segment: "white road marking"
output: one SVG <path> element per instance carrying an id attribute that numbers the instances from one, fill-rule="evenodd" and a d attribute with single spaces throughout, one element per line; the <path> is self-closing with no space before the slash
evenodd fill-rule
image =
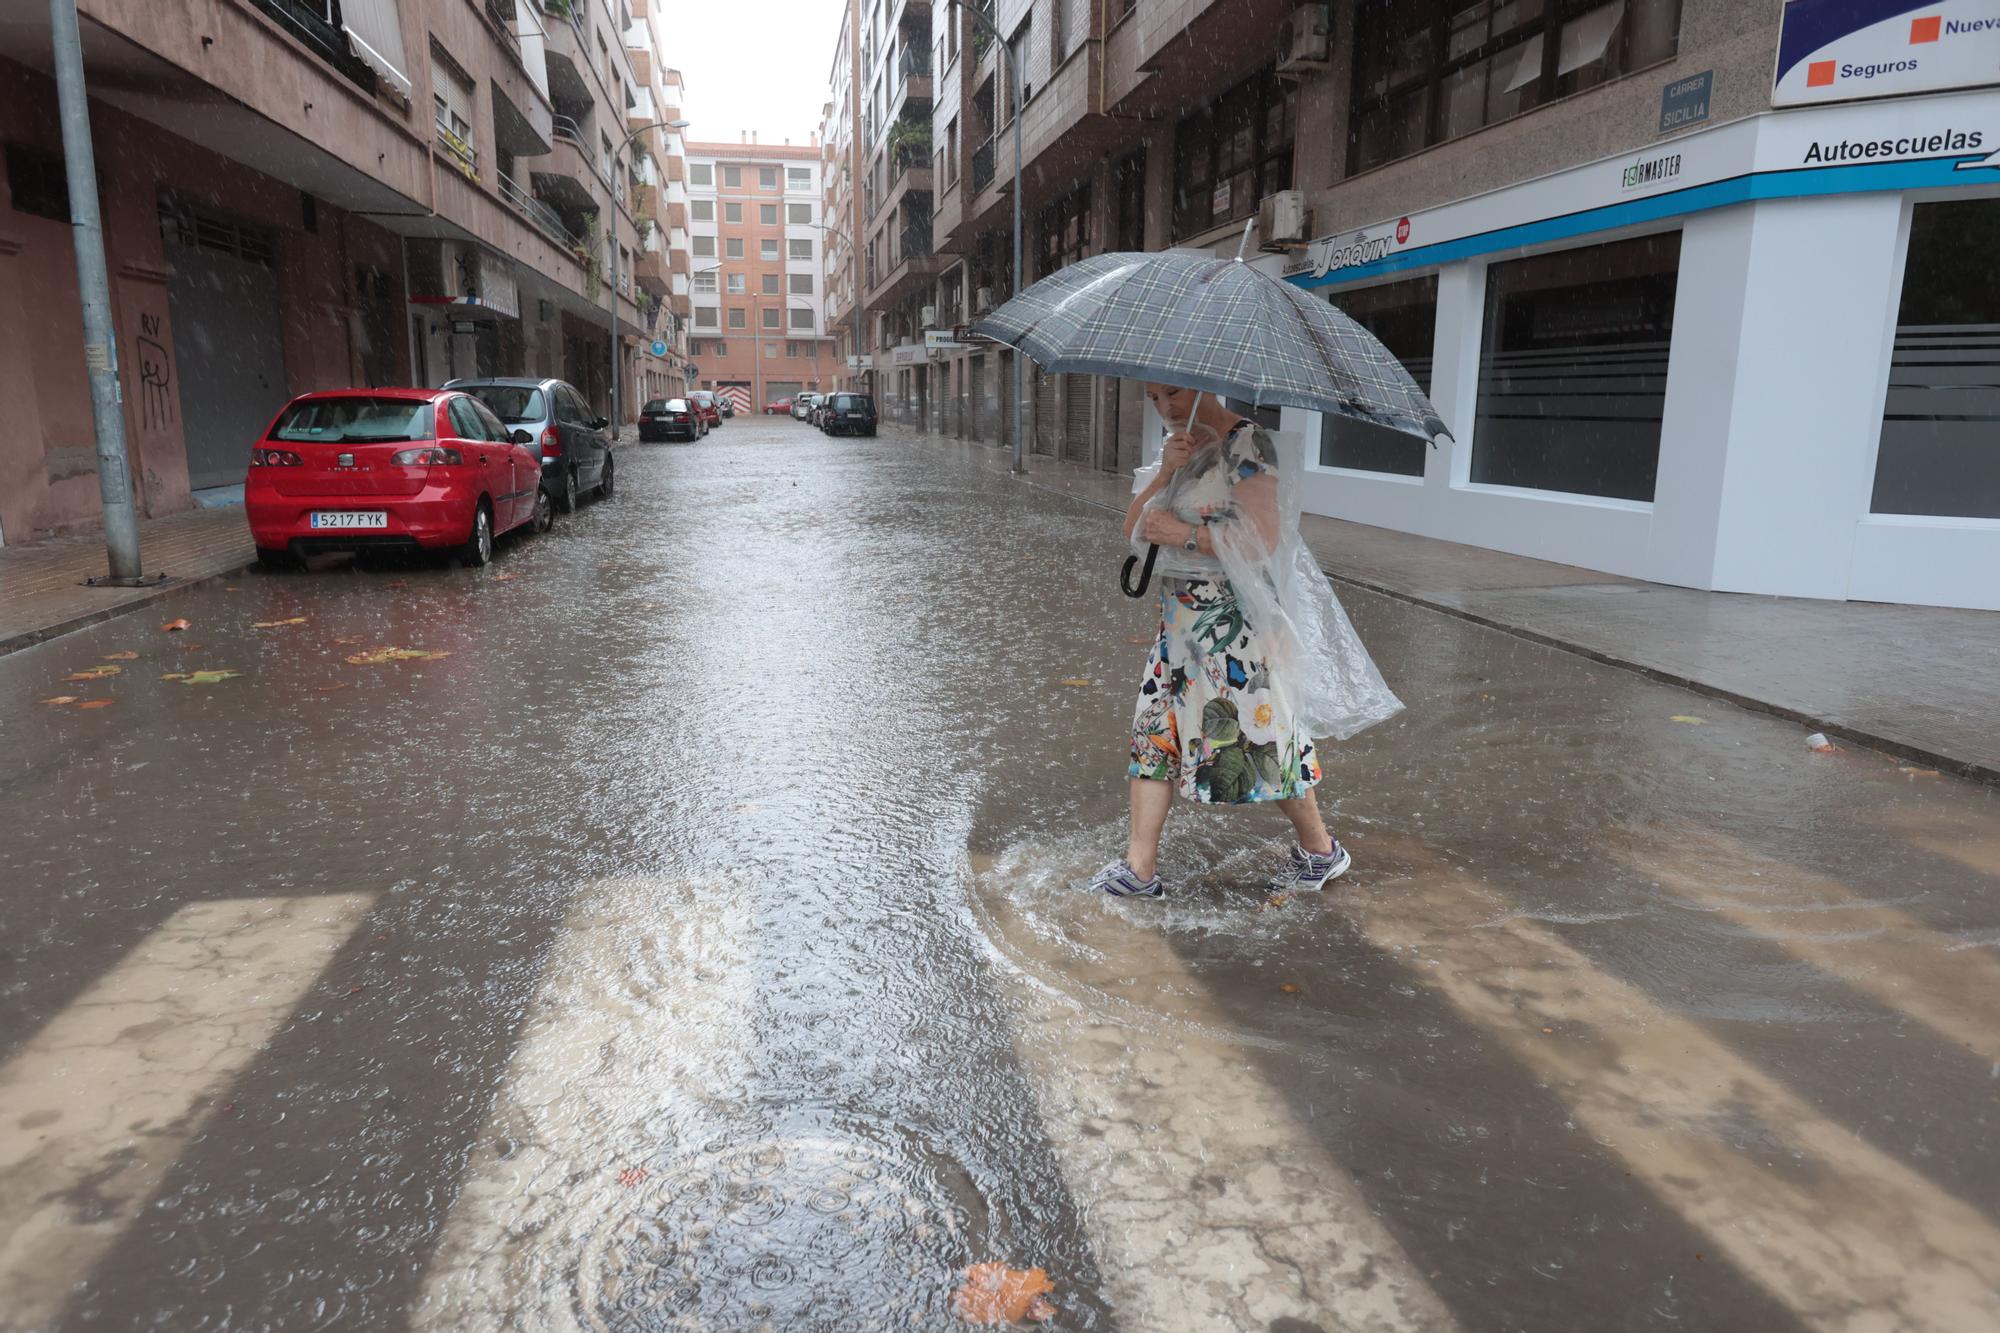
<path id="1" fill-rule="evenodd" d="M 236 899 L 190 904 L 177 912 L 55 1017 L 0 1069 L 0 1328 L 38 1328 L 57 1317 L 74 1286 L 129 1223 L 206 1117 L 206 1103 L 250 1064 L 369 908 L 373 895 L 348 894 L 297 898 Z"/>

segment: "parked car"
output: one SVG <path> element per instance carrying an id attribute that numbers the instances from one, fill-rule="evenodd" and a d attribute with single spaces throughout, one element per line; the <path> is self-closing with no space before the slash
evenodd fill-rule
<path id="1" fill-rule="evenodd" d="M 520 441 L 540 453 L 544 480 L 560 512 L 574 512 L 581 494 L 589 491 L 608 498 L 613 491 L 614 458 L 608 420 L 595 414 L 579 392 L 564 380 L 521 377 L 496 377 L 452 380 L 443 387 L 470 393 L 498 416 Z"/>
<path id="2" fill-rule="evenodd" d="M 823 396 L 814 392 L 805 392 L 794 396 L 790 413 L 796 420 L 810 420 L 813 413 Z"/>
<path id="3" fill-rule="evenodd" d="M 878 422 L 875 405 L 870 394 L 850 392 L 839 392 L 830 396 L 823 410 L 821 427 L 828 435 L 851 434 L 876 435 Z"/>
<path id="4" fill-rule="evenodd" d="M 785 415 L 791 412 L 793 400 L 789 397 L 775 397 L 766 401 L 763 410 L 765 415 Z"/>
<path id="5" fill-rule="evenodd" d="M 451 389 L 371 388 L 305 394 L 285 405 L 252 449 L 245 485 L 245 512 L 260 559 L 267 564 L 330 550 L 453 550 L 467 566 L 490 561 L 497 536 L 519 527 L 545 531 L 553 519 L 553 501 L 543 481 L 542 456 L 475 396 Z"/>
<path id="6" fill-rule="evenodd" d="M 643 405 L 639 425 L 640 441 L 683 439 L 694 443 L 704 437 L 708 430 L 698 412 L 686 398 L 652 400 Z"/>
<path id="7" fill-rule="evenodd" d="M 712 429 L 719 428 L 722 423 L 722 414 L 717 404 L 718 398 L 714 391 L 696 390 L 688 393 L 688 400 L 702 416 L 705 426 Z"/>

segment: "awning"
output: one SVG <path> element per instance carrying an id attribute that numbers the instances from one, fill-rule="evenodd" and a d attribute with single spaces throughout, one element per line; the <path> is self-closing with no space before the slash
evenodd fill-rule
<path id="1" fill-rule="evenodd" d="M 413 84 L 404 71 L 408 66 L 403 43 L 399 0 L 342 0 L 340 10 L 342 25 L 359 57 L 407 98 L 413 96 Z"/>

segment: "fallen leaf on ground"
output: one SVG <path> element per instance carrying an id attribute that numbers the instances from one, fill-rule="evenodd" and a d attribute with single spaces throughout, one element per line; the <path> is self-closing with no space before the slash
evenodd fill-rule
<path id="1" fill-rule="evenodd" d="M 1899 771 L 1910 776 L 1939 776 L 1938 770 L 1932 769 L 1923 769 L 1912 767 L 1902 767 Z"/>
<path id="2" fill-rule="evenodd" d="M 494 575 L 494 581 L 508 581 L 520 577 L 519 572 L 509 572 L 501 573 Z"/>
<path id="3" fill-rule="evenodd" d="M 1055 1307 L 1043 1297 L 1055 1290 L 1044 1269 L 1014 1270 L 1001 1263 L 980 1263 L 967 1268 L 965 1284 L 954 1293 L 953 1310 L 959 1317 L 969 1322 L 983 1324 L 1013 1323 L 1023 1319 L 1046 1320 L 1056 1313 Z"/>
<path id="4" fill-rule="evenodd" d="M 1284 983 L 1279 988 L 1283 993 L 1294 994 L 1301 993 L 1302 987 L 1295 983 Z"/>
<path id="5" fill-rule="evenodd" d="M 627 1188 L 639 1185 L 649 1178 L 649 1173 L 644 1167 L 630 1167 L 621 1171 L 617 1178 L 619 1184 Z"/>
<path id="6" fill-rule="evenodd" d="M 423 661 L 438 660 L 449 656 L 448 652 L 433 652 L 404 648 L 386 647 L 367 653 L 347 656 L 345 660 L 350 664 L 361 665 L 377 665 L 395 661 L 414 660 Z"/>
<path id="7" fill-rule="evenodd" d="M 238 587 L 234 585 L 226 585 L 224 590 L 228 592 L 233 592 L 240 591 Z"/>
<path id="8" fill-rule="evenodd" d="M 1125 640 L 1130 644 L 1142 646 L 1149 646 L 1156 640 L 1146 637 L 1132 637 Z"/>
<path id="9" fill-rule="evenodd" d="M 202 685 L 215 683 L 243 675 L 240 671 L 225 669 L 196 670 L 195 671 L 175 676 L 185 685 Z"/>
<path id="10" fill-rule="evenodd" d="M 253 622 L 253 628 L 271 628 L 308 623 L 308 618 L 303 616 L 262 622 Z"/>
<path id="11" fill-rule="evenodd" d="M 1063 679 L 1060 683 L 1065 686 L 1078 688 L 1089 687 L 1093 685 L 1094 681 L 1082 678 Z"/>
<path id="12" fill-rule="evenodd" d="M 160 679 L 164 681 L 185 679 L 185 673 L 174 672 L 172 673 L 166 673 L 160 676 Z"/>
<path id="13" fill-rule="evenodd" d="M 82 701 L 76 706 L 80 709 L 89 710 L 101 709 L 111 706 L 115 701 L 110 699 L 96 699 Z"/>
<path id="14" fill-rule="evenodd" d="M 104 655 L 102 660 L 107 662 L 137 660 L 138 655 L 135 651 L 125 650 Z"/>
<path id="15" fill-rule="evenodd" d="M 44 699 L 40 701 L 43 705 L 60 706 L 71 704 L 78 701 L 79 696 L 62 695 Z"/>
<path id="16" fill-rule="evenodd" d="M 1672 715 L 1669 720 L 1676 723 L 1695 725 L 1705 725 L 1705 719 L 1697 716 L 1687 715 Z"/>
<path id="17" fill-rule="evenodd" d="M 361 643 L 364 640 L 358 636 L 352 637 L 337 637 L 332 640 L 333 644 L 340 645 L 349 646 Z"/>
<path id="18" fill-rule="evenodd" d="M 1278 908 L 1283 906 L 1288 900 L 1288 896 L 1283 894 L 1274 894 L 1268 898 L 1264 906 L 1270 908 Z"/>
<path id="19" fill-rule="evenodd" d="M 122 667 L 107 664 L 94 666 L 70 674 L 64 678 L 69 681 L 92 681 L 106 679 L 121 673 Z"/>
<path id="20" fill-rule="evenodd" d="M 178 618 L 162 623 L 161 630 L 169 632 L 185 631 L 191 627 L 190 622 L 184 618 Z"/>
<path id="21" fill-rule="evenodd" d="M 349 684 L 344 682 L 315 687 L 317 692 L 322 693 L 331 693 L 350 688 Z"/>

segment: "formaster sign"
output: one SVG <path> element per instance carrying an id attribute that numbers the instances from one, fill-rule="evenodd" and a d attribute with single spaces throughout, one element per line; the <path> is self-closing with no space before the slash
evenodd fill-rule
<path id="1" fill-rule="evenodd" d="M 2000 0 L 1937 0 L 1916 5 L 1904 0 L 1786 0 L 1773 95 L 1774 106 L 1792 106 L 1986 86 L 2000 83 Z"/>
<path id="2" fill-rule="evenodd" d="M 1755 201 L 1869 192 L 2000 185 L 2000 92 L 1986 91 L 1760 115 L 1688 134 L 1663 147 L 1587 165 L 1430 210 L 1317 240 L 1285 267 L 1286 276 L 1308 288 L 1344 284 Z"/>

